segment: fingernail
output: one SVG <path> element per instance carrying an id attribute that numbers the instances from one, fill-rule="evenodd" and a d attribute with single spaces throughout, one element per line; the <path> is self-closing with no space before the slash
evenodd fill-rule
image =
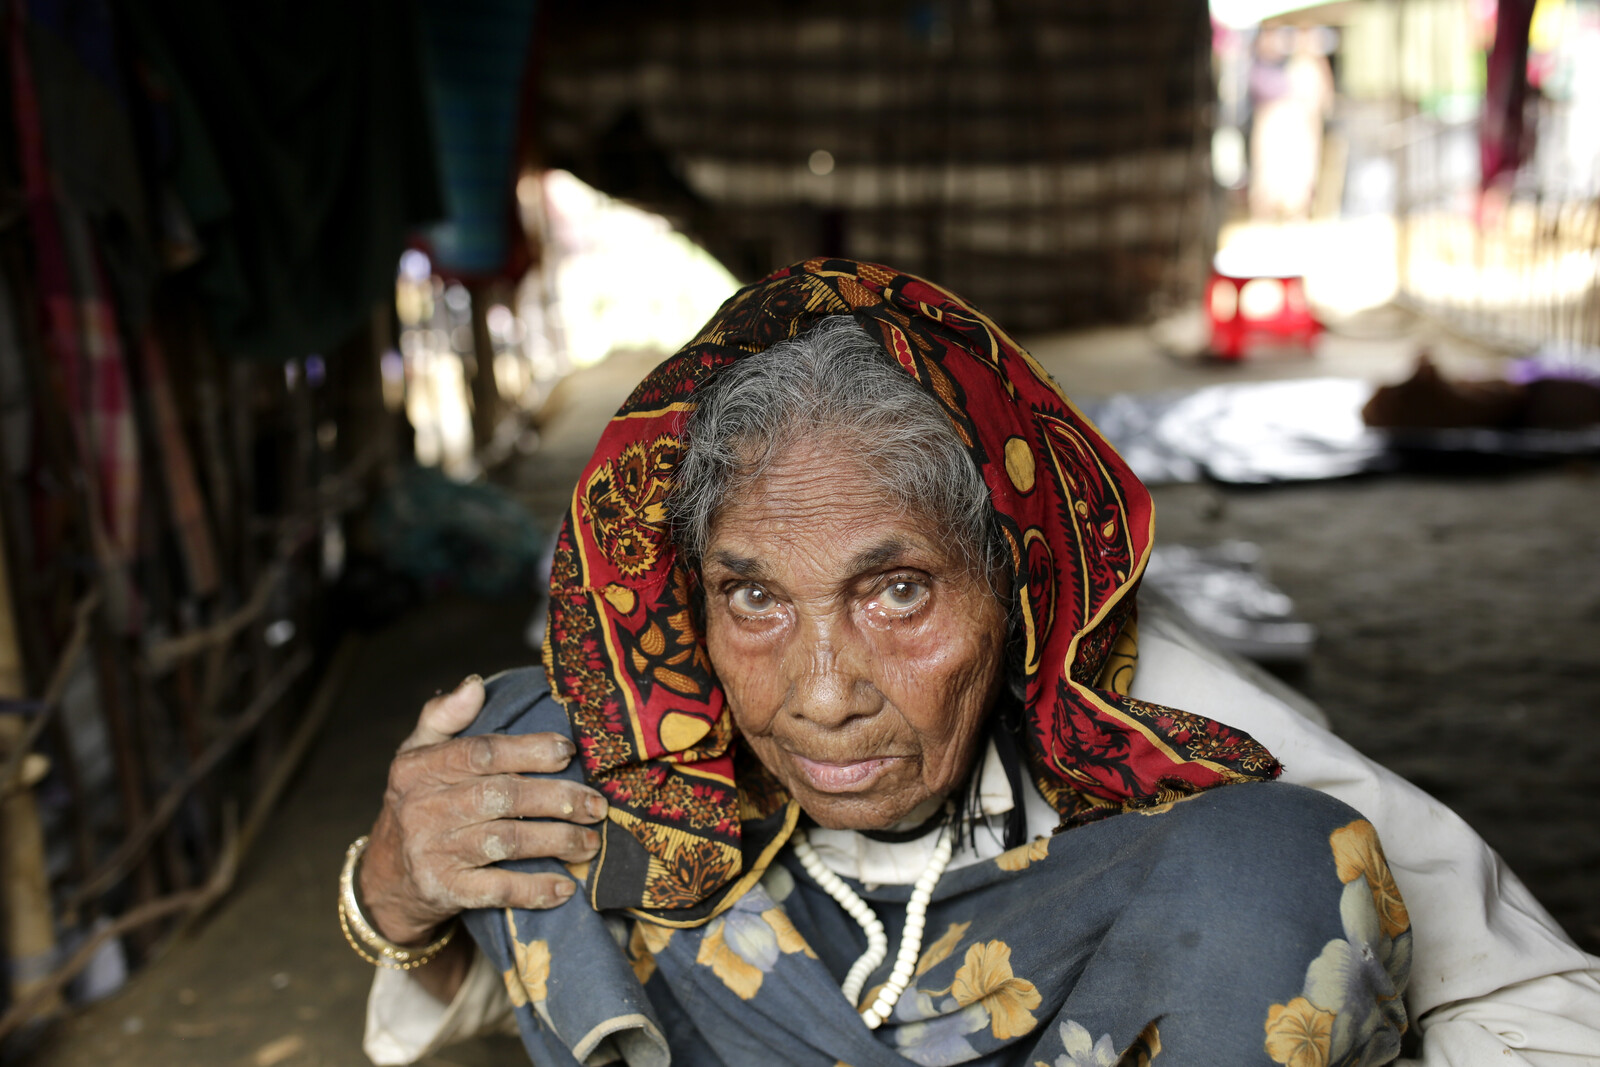
<path id="1" fill-rule="evenodd" d="M 481 685 L 484 681 L 479 674 L 473 673 L 464 678 L 457 686 L 453 692 L 458 692 L 475 682 Z"/>
<path id="2" fill-rule="evenodd" d="M 555 884 L 553 888 L 552 893 L 558 902 L 564 902 L 572 896 L 576 888 L 575 882 L 563 880 Z"/>
<path id="3" fill-rule="evenodd" d="M 584 834 L 584 846 L 592 852 L 597 852 L 600 846 L 600 836 L 598 832 L 593 830 L 586 830 Z"/>
<path id="4" fill-rule="evenodd" d="M 590 794 L 585 801 L 585 806 L 590 815 L 597 818 L 603 817 L 606 813 L 608 805 L 606 800 L 601 794 Z"/>
<path id="5" fill-rule="evenodd" d="M 576 753 L 576 748 L 572 741 L 566 738 L 558 738 L 555 744 L 558 758 L 569 759 Z"/>

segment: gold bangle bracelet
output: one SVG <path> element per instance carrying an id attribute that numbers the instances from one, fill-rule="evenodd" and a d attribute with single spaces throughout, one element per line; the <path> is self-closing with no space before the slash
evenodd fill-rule
<path id="1" fill-rule="evenodd" d="M 379 935 L 362 911 L 356 889 L 356 878 L 360 859 L 369 843 L 369 837 L 364 835 L 349 845 L 340 877 L 338 910 L 340 925 L 345 938 L 357 955 L 370 964 L 389 969 L 407 971 L 426 965 L 452 941 L 459 926 L 459 920 L 454 920 L 440 937 L 425 945 L 415 948 L 405 948 Z"/>

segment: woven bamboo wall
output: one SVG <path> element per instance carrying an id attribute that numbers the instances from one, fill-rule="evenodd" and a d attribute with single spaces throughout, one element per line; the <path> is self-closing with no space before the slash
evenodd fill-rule
<path id="1" fill-rule="evenodd" d="M 819 252 L 879 260 L 932 276 L 1019 332 L 1138 317 L 1197 294 L 1215 231 L 1208 177 L 1211 84 L 1209 21 L 1202 0 L 1112 0 L 780 5 L 703 1 L 686 5 L 567 5 L 550 13 L 542 29 L 539 91 L 544 161 L 675 218 L 743 278 Z M 810 157 L 820 149 L 833 157 L 831 173 L 815 174 Z"/>

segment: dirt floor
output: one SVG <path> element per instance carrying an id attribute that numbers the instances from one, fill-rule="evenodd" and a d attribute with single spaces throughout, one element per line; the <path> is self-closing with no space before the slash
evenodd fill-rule
<path id="1" fill-rule="evenodd" d="M 1156 489 L 1158 541 L 1201 543 L 1233 537 L 1261 544 L 1270 575 L 1295 601 L 1300 615 L 1317 626 L 1321 636 L 1308 666 L 1285 677 L 1326 709 L 1334 732 L 1457 810 L 1507 861 L 1571 935 L 1591 953 L 1600 948 L 1600 470 L 1586 465 L 1497 476 L 1400 476 L 1248 491 L 1182 485 Z"/>
<path id="2" fill-rule="evenodd" d="M 1288 678 L 1326 707 L 1336 732 L 1456 808 L 1496 847 L 1581 945 L 1600 952 L 1600 487 L 1595 467 L 1583 464 L 1494 475 L 1407 475 L 1255 490 L 1180 485 L 1156 489 L 1159 539 L 1201 543 L 1237 537 L 1261 544 L 1270 574 L 1322 633 L 1311 663 Z M 252 854 L 233 896 L 118 995 L 54 1026 L 32 1061 L 45 1067 L 359 1065 L 363 1004 L 370 971 L 344 946 L 334 916 L 334 885 L 344 846 L 369 826 L 380 798 L 387 759 L 425 697 L 474 670 L 485 673 L 532 659 L 520 640 L 531 604 L 490 605 L 453 601 L 420 609 L 367 640 L 335 717 L 280 815 Z M 542 517 L 559 510 L 605 418 L 648 364 L 643 356 L 622 358 L 568 384 L 555 417 L 545 425 L 546 447 L 511 474 L 512 483 Z M 1034 349 L 1064 382 L 1081 377 L 1080 392 L 1168 385 L 1216 373 L 1164 367 L 1144 335 L 1123 331 Z M 469 1042 L 427 1062 L 432 1067 L 524 1063 L 515 1042 Z M 1398 377 L 1407 353 L 1394 345 L 1351 355 L 1363 375 Z M 1329 373 L 1325 362 L 1285 373 Z"/>

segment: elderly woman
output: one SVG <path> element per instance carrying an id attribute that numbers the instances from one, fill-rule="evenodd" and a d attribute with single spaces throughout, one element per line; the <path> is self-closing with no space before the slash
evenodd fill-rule
<path id="1" fill-rule="evenodd" d="M 819 259 L 784 270 L 736 295 L 689 346 L 648 376 L 612 421 L 579 484 L 556 548 L 545 671 L 518 671 L 433 701 L 396 760 L 377 826 L 349 851 L 339 909 L 352 947 L 378 965 L 367 1049 L 380 1062 L 409 1062 L 447 1039 L 513 1019 L 535 1064 L 899 1064 L 1387 1063 L 1402 1051 L 1413 946 L 1410 916 L 1369 820 L 1324 791 L 1278 782 L 1278 760 L 1239 728 L 1133 696 L 1140 658 L 1133 599 L 1151 542 L 1148 493 L 1028 355 L 984 317 L 933 284 L 869 264 Z M 1519 899 L 1520 948 L 1538 964 L 1490 983 L 1443 973 L 1411 1006 L 1422 1009 L 1566 970 L 1557 998 L 1589 995 L 1588 962 Z M 1168 662 L 1200 660 L 1168 640 Z M 1263 695 L 1245 686 L 1242 718 Z M 477 948 L 454 934 L 460 912 Z"/>

